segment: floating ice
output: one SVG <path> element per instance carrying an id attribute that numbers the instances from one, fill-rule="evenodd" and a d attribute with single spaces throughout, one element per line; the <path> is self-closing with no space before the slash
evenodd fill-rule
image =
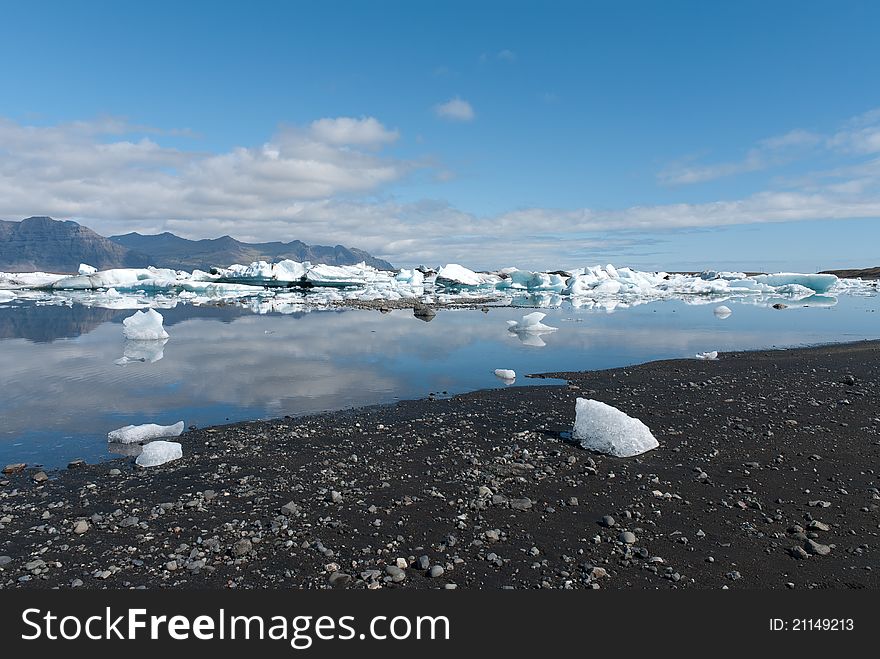
<path id="1" fill-rule="evenodd" d="M 161 339 L 159 340 L 127 340 L 125 344 L 123 357 L 113 362 L 118 365 L 123 365 L 134 362 L 155 363 L 162 359 L 164 355 L 163 350 L 168 339 Z"/>
<path id="2" fill-rule="evenodd" d="M 752 278 L 757 282 L 774 287 L 779 287 L 792 284 L 796 284 L 810 289 L 816 293 L 827 293 L 838 281 L 838 276 L 831 274 L 812 274 L 790 273 L 775 273 L 777 274 L 759 275 Z"/>
<path id="3" fill-rule="evenodd" d="M 449 264 L 440 268 L 436 276 L 437 283 L 470 286 L 478 286 L 484 283 L 484 279 L 481 275 L 458 264 Z"/>
<path id="4" fill-rule="evenodd" d="M 700 352 L 696 354 L 696 358 L 706 360 L 716 360 L 718 357 L 718 351 L 710 351 L 706 352 Z"/>
<path id="5" fill-rule="evenodd" d="M 78 274 L 83 275 L 88 275 L 97 273 L 98 269 L 90 265 L 84 263 L 80 263 L 78 270 Z"/>
<path id="6" fill-rule="evenodd" d="M 576 418 L 571 438 L 579 441 L 583 448 L 619 457 L 631 457 L 656 448 L 659 444 L 647 426 L 640 420 L 629 416 L 616 408 L 596 400 L 579 398 L 576 401 Z"/>
<path id="7" fill-rule="evenodd" d="M 17 298 L 16 294 L 11 291 L 5 290 L 0 290 L 0 302 L 7 302 Z"/>
<path id="8" fill-rule="evenodd" d="M 140 341 L 161 340 L 169 337 L 163 326 L 163 316 L 152 308 L 145 311 L 138 311 L 133 315 L 123 320 L 124 329 L 123 333 L 126 339 Z"/>
<path id="9" fill-rule="evenodd" d="M 122 268 L 98 271 L 84 263 L 76 275 L 41 273 L 0 273 L 0 290 L 32 290 L 43 303 L 66 304 L 75 302 L 105 308 L 168 307 L 182 300 L 189 304 L 238 303 L 263 313 L 276 310 L 271 298 L 296 293 L 309 295 L 296 301 L 311 306 L 329 305 L 348 300 L 366 301 L 411 299 L 429 296 L 440 303 L 487 297 L 508 301 L 511 305 L 544 307 L 559 306 L 566 299 L 576 308 L 595 308 L 609 311 L 655 301 L 675 299 L 691 304 L 717 304 L 734 298 L 770 307 L 779 298 L 829 304 L 813 298 L 816 294 L 835 295 L 877 295 L 876 282 L 853 279 L 838 280 L 834 275 L 789 273 L 749 276 L 741 272 L 706 271 L 698 275 L 639 271 L 610 264 L 544 272 L 509 267 L 490 273 L 472 271 L 460 264 L 448 264 L 436 271 L 426 268 L 381 271 L 361 263 L 342 267 L 285 260 L 274 263 L 264 261 L 211 268 L 211 273 L 195 269 L 192 273 L 158 268 Z M 294 310 L 290 302 L 283 302 L 279 308 Z"/>
<path id="10" fill-rule="evenodd" d="M 136 464 L 143 467 L 151 467 L 158 466 L 183 457 L 182 446 L 179 442 L 160 441 L 154 441 L 144 445 L 143 450 L 136 460 Z"/>
<path id="11" fill-rule="evenodd" d="M 714 309 L 714 315 L 720 319 L 725 319 L 732 314 L 732 310 L 725 305 L 720 305 Z"/>
<path id="12" fill-rule="evenodd" d="M 143 442 L 164 437 L 175 437 L 180 435 L 184 429 L 184 422 L 180 421 L 170 426 L 163 426 L 156 424 L 129 425 L 112 431 L 108 433 L 108 441 L 126 444 Z"/>
<path id="13" fill-rule="evenodd" d="M 516 374 L 514 370 L 508 369 L 494 369 L 494 375 L 499 378 L 503 380 L 516 380 Z"/>
<path id="14" fill-rule="evenodd" d="M 534 312 L 523 316 L 522 321 L 515 321 L 511 320 L 507 321 L 509 331 L 520 333 L 520 332 L 529 333 L 541 333 L 554 331 L 559 328 L 547 326 L 541 322 L 547 315 L 541 312 Z"/>

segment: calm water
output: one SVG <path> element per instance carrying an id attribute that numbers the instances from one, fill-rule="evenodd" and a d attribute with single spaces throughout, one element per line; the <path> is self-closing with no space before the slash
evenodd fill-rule
<path id="1" fill-rule="evenodd" d="M 560 329 L 525 343 L 507 330 L 505 320 L 519 318 L 530 309 L 442 310 L 431 323 L 421 322 L 406 309 L 387 313 L 352 310 L 317 311 L 287 315 L 256 315 L 244 309 L 182 306 L 162 311 L 170 338 L 158 354 L 157 347 L 127 346 L 130 356 L 149 360 L 117 365 L 126 350 L 121 321 L 133 311 L 16 303 L 0 307 L 0 464 L 21 461 L 54 468 L 77 457 L 92 462 L 110 458 L 106 440 L 107 431 L 127 424 L 184 422 L 199 425 L 298 414 L 422 397 L 432 392 L 452 394 L 482 388 L 507 386 L 493 375 L 494 368 L 515 369 L 518 385 L 542 382 L 521 377 L 528 373 L 623 366 L 659 358 L 690 357 L 699 351 L 783 347 L 880 337 L 877 297 L 841 297 L 833 307 L 792 307 L 784 311 L 727 301 L 734 313 L 724 321 L 713 316 L 714 305 L 688 305 L 681 302 L 659 302 L 611 312 L 563 307 L 546 310 L 545 323 Z"/>

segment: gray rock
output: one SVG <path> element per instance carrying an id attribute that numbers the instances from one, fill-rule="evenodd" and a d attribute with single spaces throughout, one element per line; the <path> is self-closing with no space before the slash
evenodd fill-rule
<path id="1" fill-rule="evenodd" d="M 42 483 L 48 481 L 49 479 L 48 475 L 43 471 L 39 471 L 33 475 L 34 482 L 38 483 Z"/>
<path id="2" fill-rule="evenodd" d="M 301 510 L 299 505 L 295 501 L 291 501 L 281 507 L 281 513 L 286 516 L 295 516 L 299 514 Z"/>
<path id="3" fill-rule="evenodd" d="M 609 515 L 604 515 L 600 521 L 601 525 L 608 528 L 615 527 L 616 521 L 613 517 Z"/>
<path id="4" fill-rule="evenodd" d="M 90 527 L 88 523 L 84 520 L 80 520 L 75 523 L 73 528 L 73 532 L 78 535 L 82 535 L 88 531 Z"/>
<path id="5" fill-rule="evenodd" d="M 9 564 L 12 560 L 11 556 L 3 555 L 1 556 L 0 557 L 0 566 L 3 566 Z"/>
<path id="6" fill-rule="evenodd" d="M 388 574 L 394 582 L 401 582 L 406 579 L 406 574 L 404 570 L 400 568 L 395 565 L 389 565 L 385 567 L 386 574 Z"/>
<path id="7" fill-rule="evenodd" d="M 232 552 L 234 556 L 239 557 L 244 556 L 248 554 L 252 551 L 253 547 L 251 540 L 244 538 L 239 540 L 235 543 L 232 548 Z"/>
<path id="8" fill-rule="evenodd" d="M 530 499 L 524 498 L 519 498 L 510 500 L 510 507 L 517 510 L 523 511 L 531 509 L 533 504 Z"/>
<path id="9" fill-rule="evenodd" d="M 637 540 L 635 534 L 629 531 L 623 531 L 618 535 L 618 540 L 625 544 L 629 545 L 634 544 Z"/>
<path id="10" fill-rule="evenodd" d="M 442 566 L 438 565 L 433 565 L 428 572 L 428 576 L 432 578 L 436 578 L 442 576 L 446 570 Z"/>
<path id="11" fill-rule="evenodd" d="M 819 543 L 811 539 L 807 539 L 805 547 L 809 553 L 822 556 L 827 555 L 831 553 L 831 547 L 827 545 Z"/>
<path id="12" fill-rule="evenodd" d="M 428 555 L 425 555 L 418 557 L 417 562 L 419 569 L 423 570 L 427 570 L 430 565 L 430 561 Z"/>
<path id="13" fill-rule="evenodd" d="M 347 588 L 350 584 L 352 580 L 351 575 L 337 571 L 331 574 L 328 580 L 330 585 L 334 588 Z"/>

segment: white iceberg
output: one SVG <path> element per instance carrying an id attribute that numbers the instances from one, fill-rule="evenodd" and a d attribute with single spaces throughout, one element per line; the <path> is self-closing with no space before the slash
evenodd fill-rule
<path id="1" fill-rule="evenodd" d="M 558 328 L 545 325 L 541 322 L 547 315 L 541 312 L 533 312 L 522 317 L 521 321 L 508 320 L 507 322 L 509 331 L 518 333 L 522 332 L 527 333 L 540 333 L 556 331 Z"/>
<path id="2" fill-rule="evenodd" d="M 151 467 L 158 466 L 183 457 L 182 446 L 179 442 L 160 441 L 154 441 L 144 445 L 143 450 L 136 460 L 136 464 L 143 467 Z"/>
<path id="3" fill-rule="evenodd" d="M 516 379 L 516 374 L 514 370 L 508 369 L 494 369 L 494 375 L 502 380 L 511 381 Z"/>
<path id="4" fill-rule="evenodd" d="M 83 263 L 81 263 L 78 268 L 78 274 L 83 275 L 88 275 L 97 273 L 98 269 L 90 265 Z"/>
<path id="5" fill-rule="evenodd" d="M 629 416 L 616 408 L 596 400 L 579 398 L 576 401 L 576 419 L 571 437 L 579 442 L 583 448 L 619 457 L 633 457 L 660 446 L 647 426 L 640 420 Z"/>
<path id="6" fill-rule="evenodd" d="M 716 360 L 718 357 L 718 351 L 710 351 L 706 352 L 700 352 L 696 354 L 696 358 L 704 360 Z"/>
<path id="7" fill-rule="evenodd" d="M 137 443 L 144 442 L 163 437 L 175 437 L 180 435 L 184 429 L 184 422 L 180 421 L 172 425 L 166 426 L 155 424 L 129 425 L 112 431 L 108 433 L 108 441 L 125 444 Z"/>
<path id="8" fill-rule="evenodd" d="M 163 316 L 154 309 L 149 309 L 145 311 L 138 311 L 131 316 L 123 320 L 124 329 L 123 333 L 126 339 L 140 341 L 161 340 L 169 337 L 163 326 Z"/>
<path id="9" fill-rule="evenodd" d="M 725 319 L 732 314 L 732 310 L 725 305 L 720 305 L 714 309 L 714 315 L 720 319 Z"/>
<path id="10" fill-rule="evenodd" d="M 481 275 L 458 264 L 449 264 L 440 268 L 437 273 L 436 279 L 438 283 L 447 284 L 469 286 L 480 286 L 486 281 Z"/>

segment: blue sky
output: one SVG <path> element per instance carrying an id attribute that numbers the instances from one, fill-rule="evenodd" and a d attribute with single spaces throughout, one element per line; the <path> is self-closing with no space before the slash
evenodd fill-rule
<path id="1" fill-rule="evenodd" d="M 248 240 L 299 240 L 360 246 L 400 264 L 460 262 L 473 267 L 571 267 L 609 261 L 645 268 L 799 269 L 876 265 L 880 228 L 880 90 L 880 5 L 868 2 L 364 2 L 132 3 L 2 2 L 0 89 L 0 216 L 11 220 L 38 213 L 78 220 L 104 233 L 171 230 L 193 238 L 228 234 Z"/>

